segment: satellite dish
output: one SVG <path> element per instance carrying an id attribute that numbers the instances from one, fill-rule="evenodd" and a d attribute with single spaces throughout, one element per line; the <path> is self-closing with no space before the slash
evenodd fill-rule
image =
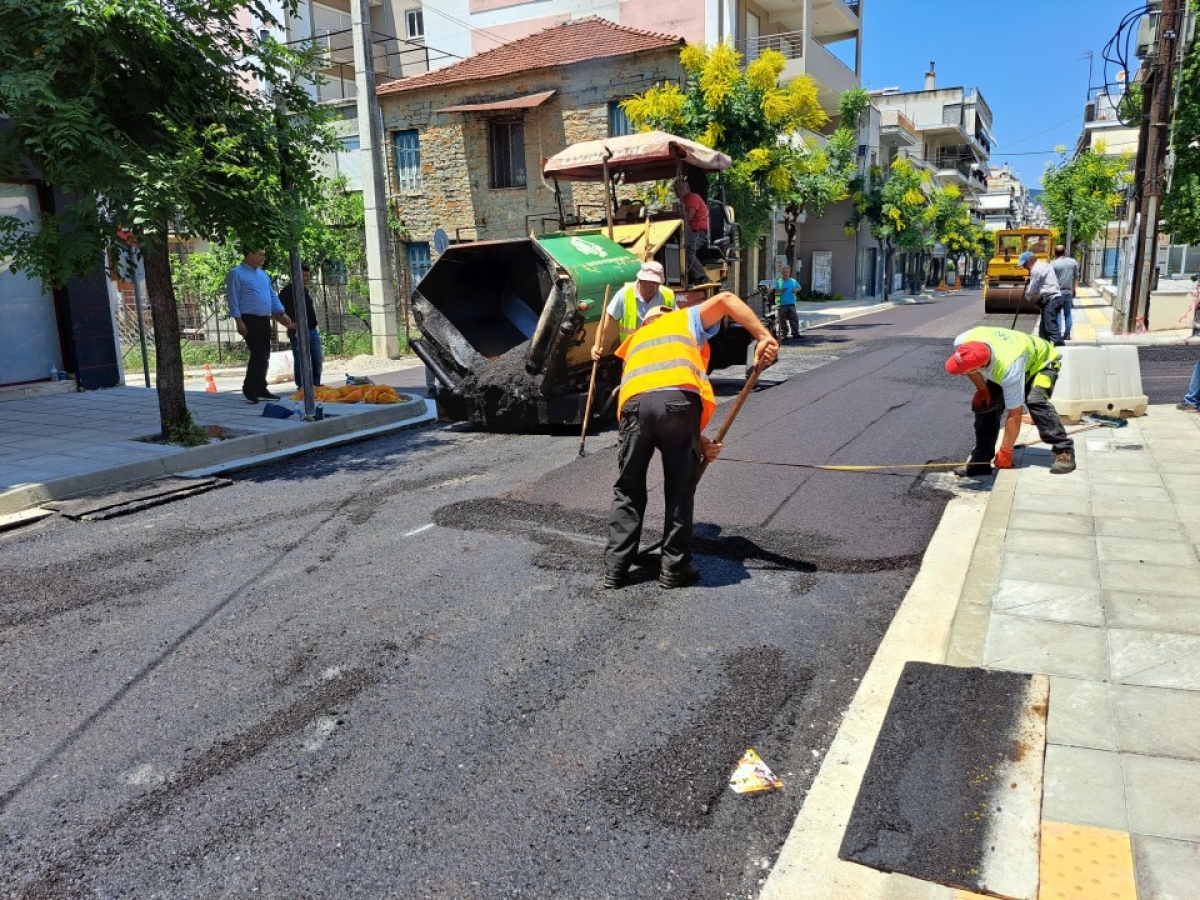
<path id="1" fill-rule="evenodd" d="M 444 253 L 450 244 L 450 240 L 445 230 L 440 227 L 435 230 L 433 237 L 433 243 L 436 253 L 440 256 Z"/>

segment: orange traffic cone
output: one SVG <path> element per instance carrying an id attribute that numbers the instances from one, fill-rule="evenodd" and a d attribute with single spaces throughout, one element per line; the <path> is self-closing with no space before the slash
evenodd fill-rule
<path id="1" fill-rule="evenodd" d="M 212 393 L 218 392 L 214 377 L 208 364 L 205 364 L 205 384 L 206 382 L 205 392 Z"/>

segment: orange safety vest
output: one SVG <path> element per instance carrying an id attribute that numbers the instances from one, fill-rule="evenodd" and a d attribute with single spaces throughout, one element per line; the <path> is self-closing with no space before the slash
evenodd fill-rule
<path id="1" fill-rule="evenodd" d="M 706 426 L 716 407 L 715 395 L 706 373 L 710 353 L 707 345 L 698 346 L 689 326 L 687 309 L 664 314 L 648 325 L 643 325 L 617 349 L 616 355 L 625 361 L 618 399 L 618 420 L 626 400 L 651 390 L 675 388 L 692 391 L 700 395 L 702 401 L 701 430 Z"/>

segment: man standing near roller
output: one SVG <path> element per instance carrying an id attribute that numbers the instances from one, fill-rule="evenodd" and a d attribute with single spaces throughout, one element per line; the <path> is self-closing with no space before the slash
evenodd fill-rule
<path id="1" fill-rule="evenodd" d="M 1056 346 L 1061 346 L 1063 341 L 1058 322 L 1059 314 L 1062 308 L 1063 298 L 1056 274 L 1049 263 L 1038 259 L 1031 251 L 1025 251 L 1018 257 L 1018 265 L 1029 271 L 1029 279 L 1025 292 L 1025 298 L 1038 304 L 1041 310 L 1041 321 L 1039 327 L 1039 337 Z"/>
<path id="2" fill-rule="evenodd" d="M 955 338 L 955 350 L 944 365 L 949 375 L 966 375 L 977 388 L 971 404 L 974 412 L 976 442 L 968 463 L 954 472 L 962 478 L 991 475 L 993 456 L 996 468 L 1011 468 L 1013 453 L 1022 422 L 1022 407 L 1027 408 L 1041 439 L 1054 450 L 1051 474 L 1065 474 L 1076 470 L 1074 446 L 1050 400 L 1061 363 L 1060 352 L 1047 341 L 1015 330 L 977 326 Z M 995 448 L 1000 436 L 1000 448 Z"/>
<path id="3" fill-rule="evenodd" d="M 1079 271 L 1078 261 L 1066 254 L 1066 246 L 1060 244 L 1055 247 L 1055 258 L 1049 263 L 1055 273 L 1063 300 L 1061 307 L 1061 337 L 1064 342 L 1072 340 L 1073 310 L 1073 303 L 1077 290 Z"/>

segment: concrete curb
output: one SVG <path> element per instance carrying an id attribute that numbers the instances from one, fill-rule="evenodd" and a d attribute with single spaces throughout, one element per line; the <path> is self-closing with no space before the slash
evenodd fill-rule
<path id="1" fill-rule="evenodd" d="M 837 858 L 841 841 L 877 736 L 906 661 L 944 662 L 956 611 L 989 504 L 989 495 L 983 492 L 957 496 L 949 504 L 927 548 L 920 570 L 884 637 L 810 789 L 800 813 L 760 894 L 760 900 L 828 900 L 835 897 L 859 900 L 886 900 L 896 884 L 904 884 L 907 898 L 952 898 L 953 890 L 897 875 L 890 876 Z"/>
<path id="2" fill-rule="evenodd" d="M 436 418 L 436 412 L 431 415 L 425 398 L 415 398 L 405 403 L 379 407 L 364 412 L 336 415 L 337 407 L 331 404 L 325 407 L 330 416 L 318 422 L 306 423 L 303 427 L 266 431 L 192 448 L 180 448 L 169 455 L 35 484 L 23 485 L 0 493 L 0 514 L 16 513 L 50 500 L 64 500 L 101 490 L 140 482 L 164 476 L 188 473 L 212 473 L 246 467 L 328 446 L 360 440 L 390 431 L 422 424 Z"/>

